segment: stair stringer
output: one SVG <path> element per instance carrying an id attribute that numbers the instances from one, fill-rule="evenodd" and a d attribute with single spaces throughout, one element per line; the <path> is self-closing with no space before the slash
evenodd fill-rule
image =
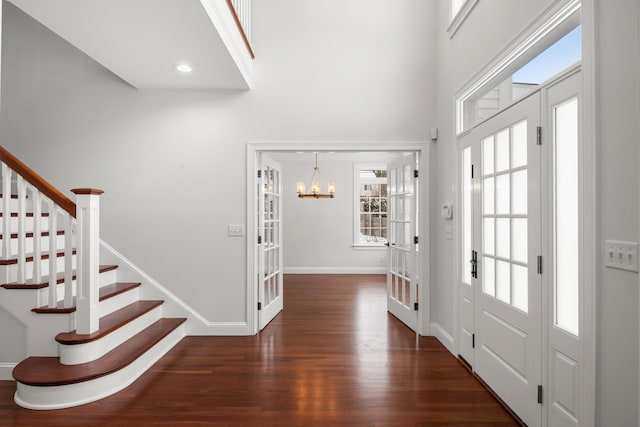
<path id="1" fill-rule="evenodd" d="M 141 282 L 140 295 L 142 299 L 160 299 L 165 301 L 163 305 L 163 316 L 168 317 L 187 317 L 186 328 L 186 335 L 234 336 L 242 336 L 251 335 L 249 325 L 245 322 L 211 322 L 178 297 L 155 280 L 132 262 L 101 239 L 100 260 L 100 264 L 118 264 L 118 279 L 124 281 Z"/>
<path id="2" fill-rule="evenodd" d="M 36 314 L 30 310 L 38 306 L 40 298 L 36 295 L 44 290 L 0 289 L 0 307 L 23 325 L 26 336 L 21 337 L 21 341 L 24 340 L 26 354 L 35 354 L 43 356 L 58 356 L 58 347 L 54 337 L 58 332 L 74 329 L 75 321 L 74 314 Z M 0 360 L 4 363 L 17 363 L 22 360 L 10 360 L 5 354 L 5 349 L 16 344 L 4 342 L 0 349 Z M 13 379 L 9 375 L 8 379 Z"/>

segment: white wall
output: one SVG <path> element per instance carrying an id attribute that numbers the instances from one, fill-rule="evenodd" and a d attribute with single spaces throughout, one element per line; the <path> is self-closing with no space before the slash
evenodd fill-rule
<path id="1" fill-rule="evenodd" d="M 597 219 L 599 260 L 604 260 L 604 239 L 638 241 L 639 200 L 638 151 L 640 136 L 637 120 L 640 116 L 638 71 L 638 1 L 632 0 L 614 2 L 597 0 L 597 86 L 598 106 L 597 165 Z M 448 11 L 447 2 L 440 2 L 438 17 L 438 122 L 440 134 L 436 159 L 437 170 L 436 201 L 432 217 L 433 237 L 432 281 L 435 285 L 432 302 L 433 321 L 453 335 L 453 243 L 442 238 L 445 224 L 436 211 L 438 204 L 452 198 L 455 179 L 453 175 L 455 148 L 453 95 L 552 2 L 546 1 L 511 2 L 507 0 L 479 1 L 455 36 L 450 40 L 446 32 Z M 639 337 L 638 316 L 638 274 L 604 268 L 604 261 L 597 263 L 597 339 L 597 424 L 604 426 L 638 426 L 638 389 Z M 497 21 L 500 25 L 487 25 Z"/>
<path id="2" fill-rule="evenodd" d="M 212 322 L 245 322 L 245 240 L 227 237 L 227 224 L 245 223 L 246 141 L 269 140 L 357 139 L 362 140 L 426 140 L 435 122 L 435 67 L 435 3 L 418 0 L 375 1 L 307 0 L 268 0 L 253 3 L 254 90 L 248 91 L 137 91 L 5 2 L 2 77 L 1 143 L 63 191 L 88 185 L 106 190 L 101 200 L 101 234 L 103 239 Z"/>
<path id="3" fill-rule="evenodd" d="M 598 9 L 598 80 L 599 114 L 598 157 L 599 171 L 597 195 L 599 199 L 599 260 L 605 260 L 605 239 L 639 242 L 638 223 L 640 216 L 638 208 L 638 149 L 640 145 L 640 132 L 637 127 L 640 116 L 638 49 L 638 2 L 634 0 L 624 0 L 613 2 L 600 0 L 596 2 Z M 601 425 L 639 426 L 638 411 L 639 396 L 638 391 L 638 335 L 638 274 L 605 268 L 601 261 L 598 265 L 598 377 L 599 419 Z"/>
<path id="4" fill-rule="evenodd" d="M 283 180 L 284 252 L 284 263 L 285 273 L 384 273 L 386 265 L 386 247 L 366 250 L 353 248 L 354 212 L 354 162 L 339 159 L 340 154 L 323 154 L 319 160 L 320 171 L 324 180 L 323 185 L 330 180 L 335 181 L 337 190 L 334 199 L 299 199 L 295 191 L 296 181 L 304 181 L 308 188 L 313 169 L 313 154 L 299 155 L 308 161 L 282 161 Z"/>

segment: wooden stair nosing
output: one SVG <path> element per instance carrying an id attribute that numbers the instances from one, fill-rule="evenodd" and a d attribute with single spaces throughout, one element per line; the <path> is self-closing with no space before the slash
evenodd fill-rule
<path id="1" fill-rule="evenodd" d="M 126 367 L 185 322 L 186 318 L 162 318 L 98 359 L 86 363 L 74 365 L 61 365 L 58 357 L 29 357 L 17 365 L 13 371 L 13 378 L 20 383 L 32 386 L 56 386 L 72 384 L 88 381 L 110 374 Z"/>
<path id="2" fill-rule="evenodd" d="M 59 343 L 65 345 L 76 345 L 91 342 L 99 339 L 138 318 L 164 303 L 164 300 L 141 300 L 128 305 L 99 319 L 99 329 L 91 334 L 79 334 L 75 331 L 60 333 L 54 339 Z"/>
<path id="3" fill-rule="evenodd" d="M 9 283 L 0 285 L 0 287 L 7 289 L 40 289 L 45 288 L 49 286 L 49 276 L 43 276 L 43 282 L 34 284 L 31 279 L 26 282 L 21 284 L 14 282 Z M 99 265 L 99 273 L 102 273 L 117 269 L 119 267 L 116 265 Z M 64 272 L 59 272 L 61 273 L 57 273 L 57 278 L 56 283 L 60 284 L 64 282 Z M 77 275 L 77 271 L 73 269 L 72 274 L 72 280 L 75 280 Z"/>
<path id="4" fill-rule="evenodd" d="M 40 233 L 42 237 L 47 237 L 50 235 L 49 231 L 44 231 Z M 26 234 L 26 238 L 30 238 L 34 237 L 34 233 L 32 232 L 27 232 Z M 18 233 L 11 233 L 10 239 L 17 239 L 18 237 Z M 65 234 L 64 230 L 57 230 L 56 235 L 60 236 Z M 4 236 L 0 233 L 0 240 L 2 240 Z"/>
<path id="5" fill-rule="evenodd" d="M 141 282 L 118 282 L 99 288 L 99 301 L 101 302 L 141 286 Z M 57 307 L 52 308 L 45 306 L 34 308 L 30 311 L 41 314 L 68 314 L 76 311 L 75 296 L 71 307 L 64 307 L 64 301 L 59 301 Z"/>
<path id="6" fill-rule="evenodd" d="M 18 260 L 16 256 L 16 258 L 0 259 L 0 266 L 13 265 L 18 264 Z M 41 253 L 41 260 L 45 260 L 49 259 L 49 251 Z M 26 262 L 32 262 L 34 258 L 33 254 L 30 253 L 26 255 Z M 57 257 L 63 257 L 65 254 L 65 250 L 58 250 Z M 76 255 L 77 251 L 76 249 L 72 249 L 72 255 Z"/>

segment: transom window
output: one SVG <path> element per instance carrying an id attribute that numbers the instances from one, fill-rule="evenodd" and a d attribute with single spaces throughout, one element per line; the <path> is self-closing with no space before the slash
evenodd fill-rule
<path id="1" fill-rule="evenodd" d="M 387 171 L 386 166 L 362 166 L 356 165 L 355 170 L 356 185 L 355 200 L 356 207 L 355 212 L 355 227 L 354 244 L 368 246 L 382 246 L 387 242 L 388 236 L 388 221 L 387 214 L 388 204 Z"/>
<path id="2" fill-rule="evenodd" d="M 581 60 L 581 51 L 580 0 L 571 0 L 558 10 L 553 10 L 531 35 L 522 38 L 505 57 L 489 67 L 482 77 L 470 83 L 466 89 L 458 94 L 456 102 L 456 132 L 460 133 L 491 117 L 517 100 L 538 89 L 542 83 L 570 68 Z M 452 9 L 460 2 L 462 7 L 467 2 L 463 0 L 452 0 Z"/>

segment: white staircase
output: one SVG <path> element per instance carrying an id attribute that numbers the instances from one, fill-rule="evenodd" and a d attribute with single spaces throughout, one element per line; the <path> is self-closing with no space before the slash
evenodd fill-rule
<path id="1" fill-rule="evenodd" d="M 17 339 L 0 347 L 0 361 L 6 360 L 13 346 L 21 346 L 28 357 L 17 364 L 13 370 L 13 376 L 17 382 L 15 403 L 29 409 L 54 409 L 74 406 L 98 400 L 121 390 L 133 382 L 186 335 L 186 317 L 166 318 L 163 312 L 164 301 L 159 299 L 141 300 L 140 295 L 141 283 L 129 281 L 118 282 L 118 265 L 99 265 L 98 214 L 100 190 L 76 189 L 76 203 L 69 200 L 0 146 L 2 166 L 0 288 L 0 314 L 15 320 L 14 324 L 23 326 L 16 331 Z"/>

